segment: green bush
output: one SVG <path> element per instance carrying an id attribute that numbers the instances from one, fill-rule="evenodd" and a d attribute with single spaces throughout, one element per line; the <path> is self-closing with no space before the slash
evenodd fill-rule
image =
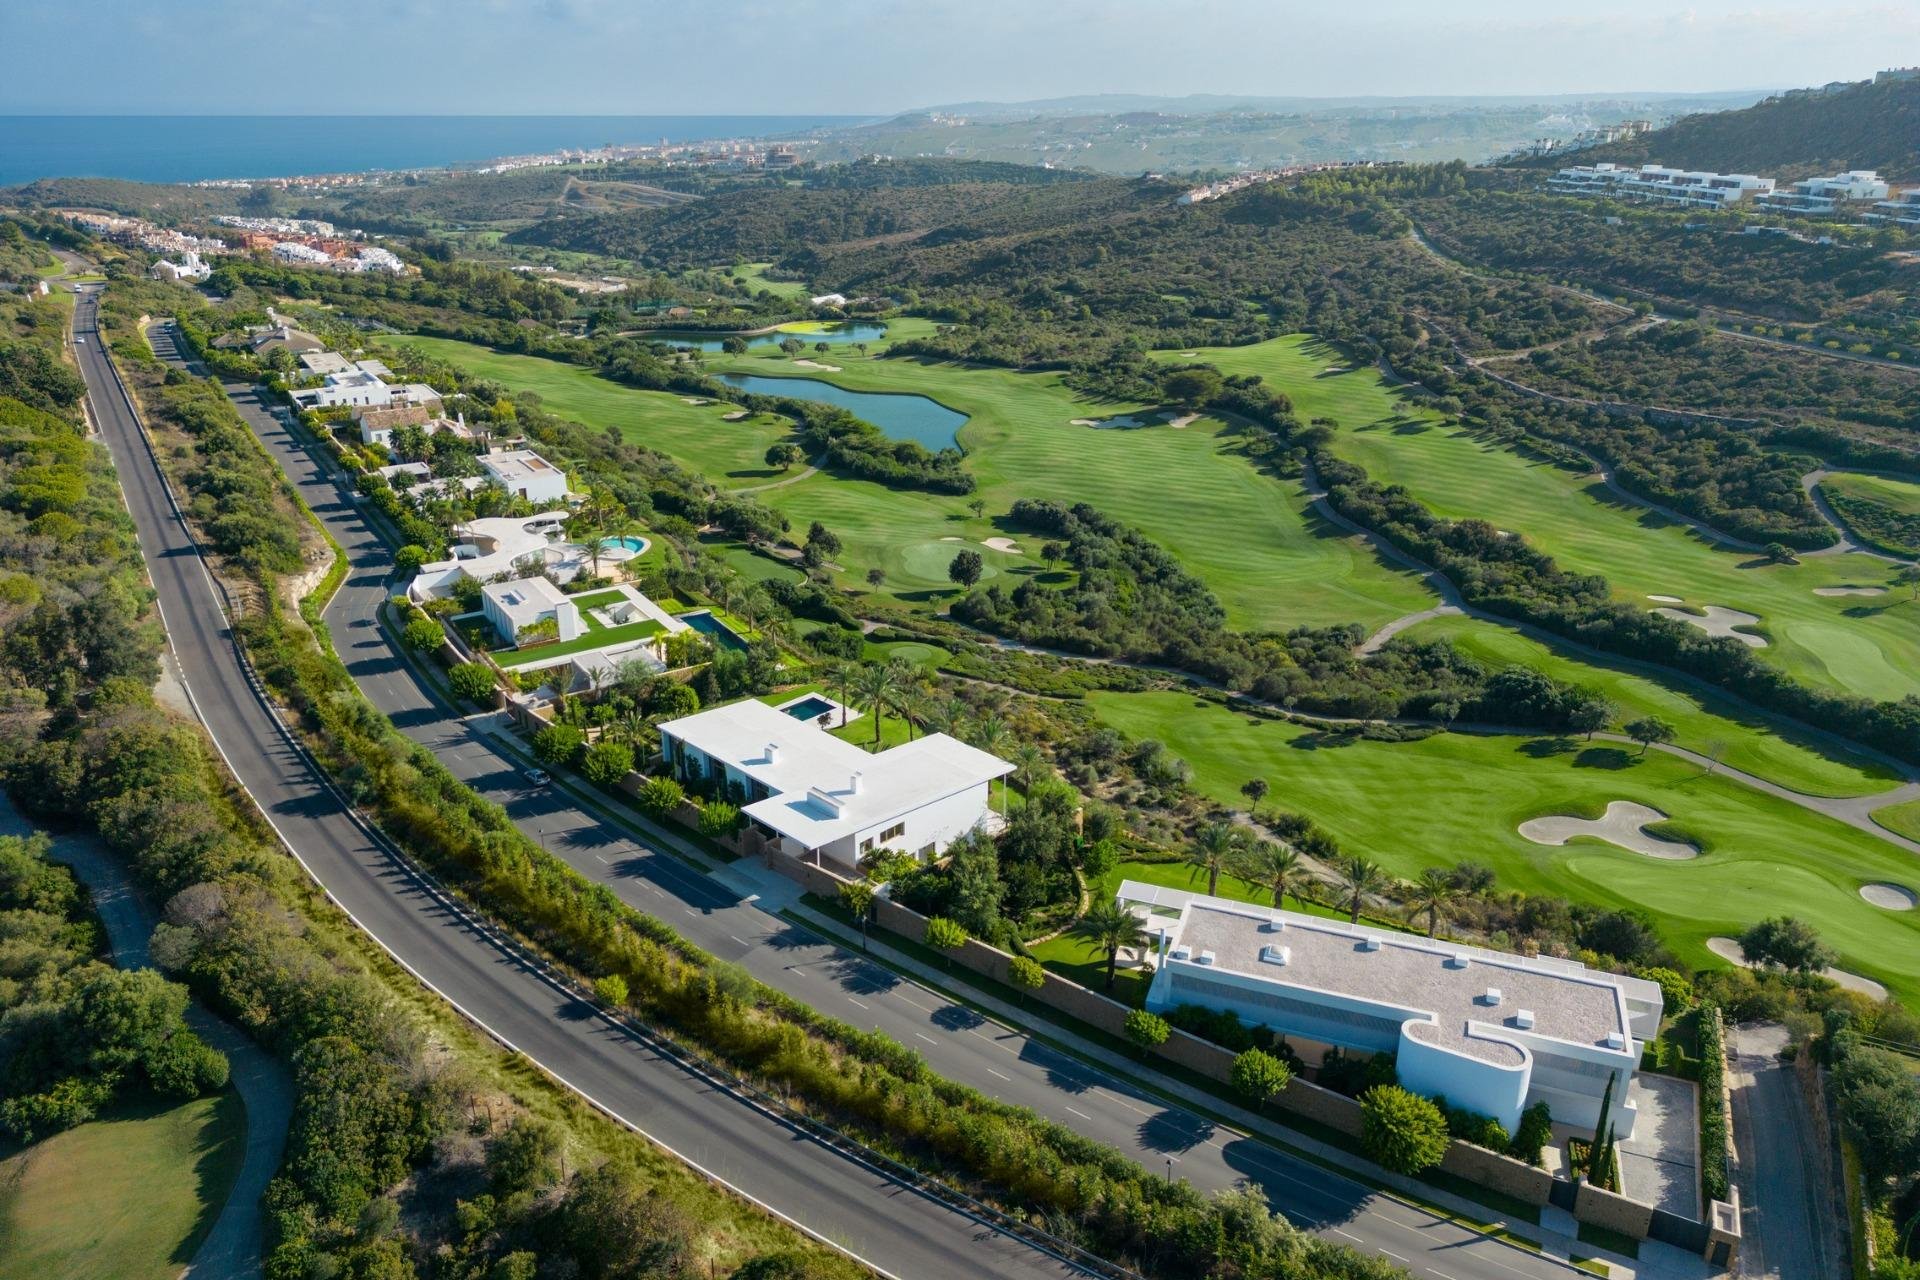
<path id="1" fill-rule="evenodd" d="M 1230 1081 L 1235 1091 L 1248 1098 L 1258 1109 L 1286 1089 L 1292 1074 L 1287 1064 L 1278 1058 L 1257 1048 L 1249 1048 L 1235 1057 L 1230 1071 Z"/>
<path id="2" fill-rule="evenodd" d="M 1450 1139 L 1446 1119 L 1435 1104 L 1396 1085 L 1379 1085 L 1368 1090 L 1360 1099 L 1362 1110 L 1362 1145 L 1367 1155 L 1389 1171 L 1414 1175 L 1438 1164 L 1444 1158 Z"/>
<path id="3" fill-rule="evenodd" d="M 480 663 L 464 662 L 453 665 L 448 672 L 449 687 L 456 697 L 482 705 L 491 704 L 496 688 L 496 679 L 493 669 Z"/>
<path id="4" fill-rule="evenodd" d="M 743 820 L 739 809 L 729 802 L 713 799 L 700 808 L 699 829 L 702 834 L 714 839 L 722 839 L 732 836 L 741 827 Z"/>
<path id="5" fill-rule="evenodd" d="M 569 724 L 551 724 L 537 731 L 532 738 L 532 748 L 537 759 L 551 766 L 572 766 L 578 762 L 586 750 L 585 733 L 577 727 Z"/>
<path id="6" fill-rule="evenodd" d="M 1549 1106 L 1544 1102 L 1538 1102 L 1526 1108 L 1508 1149 L 1509 1154 L 1537 1167 L 1543 1163 L 1543 1152 L 1552 1139 L 1552 1121 Z"/>
<path id="7" fill-rule="evenodd" d="M 1707 1199 L 1724 1201 L 1728 1198 L 1729 1184 L 1725 1156 L 1729 1121 L 1723 1099 L 1725 1060 L 1724 1030 L 1720 1009 L 1710 1005 L 1701 1009 L 1697 1029 L 1700 1058 L 1699 1069 L 1700 1097 L 1700 1157 L 1702 1190 Z"/>
<path id="8" fill-rule="evenodd" d="M 444 641 L 444 634 L 441 624 L 431 617 L 421 615 L 411 619 L 404 628 L 403 639 L 409 648 L 419 651 L 436 651 Z"/>
<path id="9" fill-rule="evenodd" d="M 1165 1043 L 1171 1032 L 1169 1024 L 1162 1018 L 1144 1009 L 1130 1009 L 1126 1015 L 1123 1025 L 1124 1036 L 1143 1053 Z"/>
<path id="10" fill-rule="evenodd" d="M 654 777 L 645 782 L 637 793 L 636 802 L 643 812 L 656 819 L 665 818 L 676 810 L 685 800 L 685 791 L 677 781 L 669 777 Z"/>
<path id="11" fill-rule="evenodd" d="M 601 787 L 612 787 L 624 778 L 634 768 L 634 751 L 628 743 L 603 740 L 586 748 L 580 764 L 580 771 L 587 780 Z"/>

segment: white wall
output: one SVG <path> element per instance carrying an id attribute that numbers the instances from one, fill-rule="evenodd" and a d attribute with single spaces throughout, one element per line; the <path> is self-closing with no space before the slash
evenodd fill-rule
<path id="1" fill-rule="evenodd" d="M 1444 1096 L 1449 1105 L 1495 1117 L 1511 1134 L 1516 1130 L 1529 1093 L 1530 1061 L 1506 1064 L 1471 1057 L 1409 1036 L 1403 1028 L 1396 1060 L 1396 1071 L 1402 1087 L 1428 1097 Z"/>

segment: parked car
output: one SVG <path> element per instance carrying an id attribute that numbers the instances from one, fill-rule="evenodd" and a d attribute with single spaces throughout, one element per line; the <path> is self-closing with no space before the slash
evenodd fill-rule
<path id="1" fill-rule="evenodd" d="M 546 787 L 552 782 L 551 776 L 546 770 L 536 767 L 531 767 L 523 770 L 523 776 L 532 787 Z"/>

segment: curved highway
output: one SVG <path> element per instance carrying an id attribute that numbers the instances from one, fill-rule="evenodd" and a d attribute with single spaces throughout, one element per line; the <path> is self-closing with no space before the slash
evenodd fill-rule
<path id="1" fill-rule="evenodd" d="M 758 1108 L 594 1011 L 442 896 L 361 823 L 290 740 L 251 683 L 226 623 L 218 591 L 179 513 L 118 377 L 101 349 L 97 321 L 98 290 L 82 287 L 77 300 L 73 340 L 93 419 L 112 454 L 187 691 L 226 762 L 294 855 L 342 909 L 415 976 L 492 1035 L 598 1106 L 736 1191 L 891 1276 L 961 1280 L 983 1275 L 1023 1280 L 1079 1274 L 1067 1264 L 842 1154 Z M 369 574 L 355 572 L 356 598 L 369 590 Z"/>

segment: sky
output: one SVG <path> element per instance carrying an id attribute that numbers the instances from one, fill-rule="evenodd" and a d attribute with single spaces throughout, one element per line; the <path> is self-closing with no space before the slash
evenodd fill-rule
<path id="1" fill-rule="evenodd" d="M 959 101 L 1007 101 L 1114 92 L 1178 96 L 1194 93 L 1313 97 L 1534 94 L 1771 89 L 1866 77 L 1885 65 L 1920 62 L 1920 3 L 1621 0 L 1349 0 L 677 0 L 0 0 L 0 49 L 7 50 L 0 114 L 878 114 Z"/>

